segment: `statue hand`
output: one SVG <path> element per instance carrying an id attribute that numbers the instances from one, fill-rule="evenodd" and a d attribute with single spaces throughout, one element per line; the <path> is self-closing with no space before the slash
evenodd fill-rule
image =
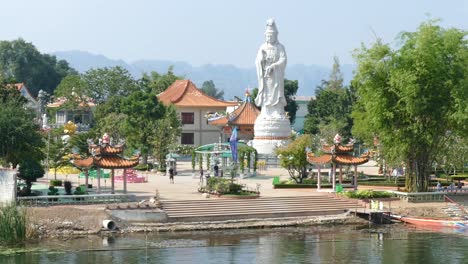
<path id="1" fill-rule="evenodd" d="M 272 66 L 268 66 L 265 71 L 265 75 L 267 76 L 271 74 L 269 73 L 271 73 L 273 69 Z"/>

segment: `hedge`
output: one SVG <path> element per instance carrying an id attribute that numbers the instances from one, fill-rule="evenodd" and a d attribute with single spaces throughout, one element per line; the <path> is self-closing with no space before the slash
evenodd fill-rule
<path id="1" fill-rule="evenodd" d="M 62 186 L 63 183 L 62 180 L 50 180 L 49 185 L 50 186 L 55 186 L 53 187 L 58 186 Z"/>

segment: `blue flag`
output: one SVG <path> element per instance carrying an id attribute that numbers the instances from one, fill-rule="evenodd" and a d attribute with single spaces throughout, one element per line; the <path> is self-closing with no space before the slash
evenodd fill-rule
<path id="1" fill-rule="evenodd" d="M 237 127 L 234 127 L 232 131 L 232 133 L 230 139 L 230 144 L 232 155 L 233 161 L 236 162 L 237 162 L 237 138 Z"/>

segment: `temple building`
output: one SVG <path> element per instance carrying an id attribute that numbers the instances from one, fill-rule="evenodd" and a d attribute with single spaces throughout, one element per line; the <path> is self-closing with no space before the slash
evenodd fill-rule
<path id="1" fill-rule="evenodd" d="M 127 193 L 127 182 L 125 170 L 136 166 L 139 162 L 139 156 L 134 156 L 128 159 L 124 158 L 123 154 L 125 143 L 121 142 L 115 145 L 111 143 L 109 137 L 106 132 L 101 140 L 100 139 L 98 144 L 95 144 L 91 141 L 88 142 L 89 146 L 89 150 L 93 155 L 84 159 L 78 157 L 73 160 L 73 164 L 84 171 L 86 176 L 87 176 L 90 168 L 96 168 L 97 172 L 97 192 L 100 193 L 100 176 L 101 168 L 106 169 L 111 169 L 111 193 L 115 192 L 114 183 L 114 169 L 124 169 L 123 178 L 123 192 Z M 88 183 L 88 176 L 86 178 L 86 186 Z"/>
<path id="2" fill-rule="evenodd" d="M 158 95 L 158 99 L 166 105 L 173 104 L 181 118 L 182 124 L 182 131 L 180 141 L 181 144 L 198 146 L 207 144 L 217 142 L 220 136 L 219 128 L 209 123 L 207 117 L 210 113 L 225 112 L 228 107 L 238 106 L 238 102 L 230 102 L 217 99 L 206 94 L 201 90 L 197 88 L 193 82 L 189 80 L 177 80 L 163 92 Z"/>
<path id="3" fill-rule="evenodd" d="M 255 121 L 260 114 L 260 110 L 254 104 L 251 99 L 250 93 L 247 91 L 245 95 L 246 97 L 245 102 L 236 109 L 234 111 L 223 116 L 213 117 L 208 120 L 209 124 L 220 127 L 224 136 L 223 141 L 226 141 L 230 136 L 232 132 L 233 127 L 237 126 L 238 130 L 238 139 L 247 142 L 253 139 L 254 135 L 254 125 Z"/>
<path id="4" fill-rule="evenodd" d="M 55 123 L 51 126 L 58 127 L 62 126 L 70 121 L 77 125 L 77 131 L 88 131 L 92 122 L 93 118 L 92 114 L 93 110 L 96 106 L 92 99 L 88 98 L 84 100 L 79 99 L 79 103 L 75 106 L 67 106 L 68 99 L 64 97 L 59 97 L 51 103 L 47 105 L 48 109 L 55 110 Z"/>
<path id="5" fill-rule="evenodd" d="M 318 170 L 317 185 L 317 189 L 321 189 L 321 166 L 327 164 L 331 164 L 331 169 L 332 177 L 331 181 L 333 190 L 336 190 L 336 170 L 339 166 L 339 183 L 342 184 L 343 177 L 342 168 L 344 166 L 354 166 L 354 174 L 352 184 L 356 191 L 358 183 L 357 180 L 358 176 L 357 171 L 357 166 L 369 162 L 369 154 L 367 153 L 359 157 L 353 156 L 354 149 L 352 141 L 348 144 L 344 145 L 341 144 L 341 137 L 337 134 L 334 139 L 334 144 L 330 146 L 331 145 L 323 145 L 321 150 L 325 153 L 320 156 L 315 156 L 314 153 L 310 152 L 307 153 L 307 158 L 308 162 L 312 164 L 317 166 Z"/>

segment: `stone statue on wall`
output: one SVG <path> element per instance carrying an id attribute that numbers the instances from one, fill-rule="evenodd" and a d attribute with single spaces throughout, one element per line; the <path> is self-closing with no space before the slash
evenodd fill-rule
<path id="1" fill-rule="evenodd" d="M 272 116 L 284 116 L 284 108 L 286 105 L 286 99 L 284 95 L 284 78 L 287 59 L 284 46 L 278 42 L 278 31 L 274 20 L 270 18 L 267 22 L 267 26 L 265 34 L 266 42 L 260 46 L 255 62 L 258 80 L 258 94 L 255 100 L 256 105 L 262 107 L 261 115 Z"/>

